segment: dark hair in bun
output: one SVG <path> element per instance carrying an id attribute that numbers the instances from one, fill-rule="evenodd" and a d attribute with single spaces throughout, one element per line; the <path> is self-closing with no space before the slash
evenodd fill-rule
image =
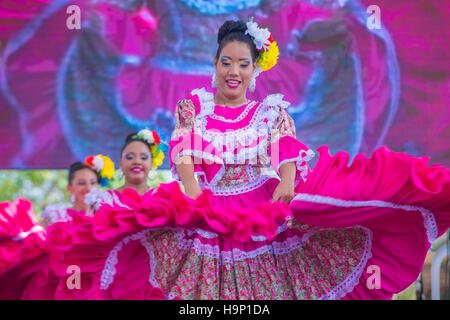
<path id="1" fill-rule="evenodd" d="M 100 182 L 100 177 L 98 173 L 92 168 L 90 166 L 84 165 L 81 161 L 80 163 L 79 161 L 74 163 L 69 167 L 69 171 L 68 178 L 69 184 L 71 184 L 73 179 L 76 172 L 83 169 L 89 169 L 97 176 L 97 180 L 99 184 Z"/>
<path id="2" fill-rule="evenodd" d="M 240 20 L 234 21 L 229 20 L 224 23 L 220 28 L 218 32 L 218 37 L 217 39 L 219 46 L 216 53 L 216 58 L 218 59 L 222 50 L 226 44 L 233 41 L 237 41 L 245 43 L 249 46 L 251 53 L 253 62 L 255 62 L 259 54 L 253 41 L 251 37 L 247 34 L 245 34 L 247 27 L 246 23 Z"/>
<path id="3" fill-rule="evenodd" d="M 126 147 L 131 143 L 135 141 L 139 141 L 143 143 L 147 146 L 151 153 L 151 148 L 150 144 L 146 141 L 142 139 L 134 137 L 136 134 L 137 136 L 137 132 L 135 132 L 130 134 L 126 137 L 125 142 L 121 150 L 121 154 L 120 152 L 121 156 L 123 152 Z"/>

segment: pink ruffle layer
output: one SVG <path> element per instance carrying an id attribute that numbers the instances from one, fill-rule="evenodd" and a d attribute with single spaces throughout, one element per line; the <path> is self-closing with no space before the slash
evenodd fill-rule
<path id="1" fill-rule="evenodd" d="M 326 228 L 343 228 L 355 226 L 367 227 L 372 233 L 372 257 L 368 261 L 358 284 L 353 290 L 346 295 L 344 299 L 387 299 L 406 288 L 417 279 L 422 269 L 426 255 L 433 241 L 444 233 L 450 226 L 450 179 L 449 170 L 439 165 L 427 166 L 429 158 L 425 157 L 416 158 L 407 154 L 394 152 L 385 147 L 378 148 L 370 159 L 361 154 L 357 155 L 350 166 L 348 165 L 349 157 L 346 152 L 339 152 L 334 156 L 330 156 L 327 145 L 318 149 L 320 157 L 312 173 L 308 175 L 306 183 L 300 183 L 296 189 L 297 196 L 290 204 L 295 219 L 303 223 Z M 373 280 L 374 269 L 369 266 L 379 267 L 381 283 L 379 290 L 367 284 Z"/>
<path id="2" fill-rule="evenodd" d="M 116 294 L 114 290 L 100 290 L 101 280 L 101 273 L 111 249 L 126 237 L 148 229 L 180 228 L 193 229 L 197 228 L 219 234 L 222 238 L 232 241 L 247 242 L 254 236 L 264 235 L 269 238 L 275 234 L 278 226 L 291 214 L 288 205 L 282 203 L 260 204 L 250 208 L 241 207 L 230 210 L 214 205 L 211 191 L 206 190 L 195 201 L 185 196 L 177 182 L 161 184 L 159 188 L 142 196 L 132 189 L 127 189 L 119 195 L 120 201 L 129 207 L 116 205 L 112 206 L 104 204 L 92 217 L 76 214 L 71 222 L 58 222 L 50 226 L 48 230 L 50 248 L 52 255 L 51 268 L 61 279 L 56 295 L 56 299 L 165 299 L 165 295 L 160 289 L 152 286 L 145 277 L 137 279 L 133 278 L 133 286 L 128 289 L 122 288 Z M 78 265 L 82 271 L 81 286 L 79 290 L 67 289 L 68 274 L 66 269 L 71 265 Z M 137 259 L 144 250 L 139 246 L 132 250 L 128 244 L 126 253 L 131 254 L 130 259 Z M 136 265 L 133 274 L 149 274 L 148 265 Z"/>
<path id="3" fill-rule="evenodd" d="M 42 299 L 49 300 L 53 299 L 58 279 L 54 275 L 49 268 L 49 253 L 47 247 L 47 236 L 45 231 L 39 223 L 33 212 L 31 202 L 26 199 L 20 198 L 12 202 L 8 202 L 0 203 L 0 299 L 22 299 L 33 300 Z"/>

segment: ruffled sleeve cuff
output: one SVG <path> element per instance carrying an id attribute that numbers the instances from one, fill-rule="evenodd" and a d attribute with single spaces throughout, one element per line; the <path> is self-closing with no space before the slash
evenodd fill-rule
<path id="1" fill-rule="evenodd" d="M 270 144 L 269 150 L 269 154 L 272 166 L 280 177 L 280 168 L 284 163 L 294 162 L 296 166 L 296 171 L 295 186 L 301 181 L 305 182 L 307 174 L 311 171 L 308 162 L 314 157 L 315 153 L 305 145 L 296 139 L 290 136 L 285 136 L 275 142 Z"/>

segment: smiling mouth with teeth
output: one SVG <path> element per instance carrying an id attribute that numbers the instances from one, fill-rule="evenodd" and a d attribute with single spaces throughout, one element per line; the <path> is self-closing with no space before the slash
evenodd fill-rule
<path id="1" fill-rule="evenodd" d="M 226 80 L 226 82 L 227 86 L 231 88 L 235 88 L 239 86 L 241 82 L 242 81 L 236 80 Z"/>
<path id="2" fill-rule="evenodd" d="M 143 169 L 139 167 L 135 167 L 130 170 L 134 173 L 139 173 L 143 171 Z"/>

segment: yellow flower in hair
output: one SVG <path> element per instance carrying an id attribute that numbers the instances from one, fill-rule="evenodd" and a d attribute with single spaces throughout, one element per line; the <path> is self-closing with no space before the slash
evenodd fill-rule
<path id="1" fill-rule="evenodd" d="M 103 155 L 97 155 L 102 158 L 104 164 L 102 169 L 100 172 L 100 176 L 107 179 L 111 179 L 113 177 L 114 173 L 114 164 L 112 160 L 108 157 Z"/>
<path id="2" fill-rule="evenodd" d="M 275 40 L 270 45 L 269 49 L 260 54 L 258 58 L 258 65 L 261 67 L 262 71 L 266 71 L 270 69 L 277 64 L 277 62 L 279 54 L 279 49 Z"/>
<path id="3" fill-rule="evenodd" d="M 163 152 L 162 151 L 158 149 L 156 145 L 151 145 L 152 159 L 153 159 L 152 164 L 153 169 L 155 169 L 155 170 L 161 165 L 162 165 L 164 157 L 165 157 Z"/>

